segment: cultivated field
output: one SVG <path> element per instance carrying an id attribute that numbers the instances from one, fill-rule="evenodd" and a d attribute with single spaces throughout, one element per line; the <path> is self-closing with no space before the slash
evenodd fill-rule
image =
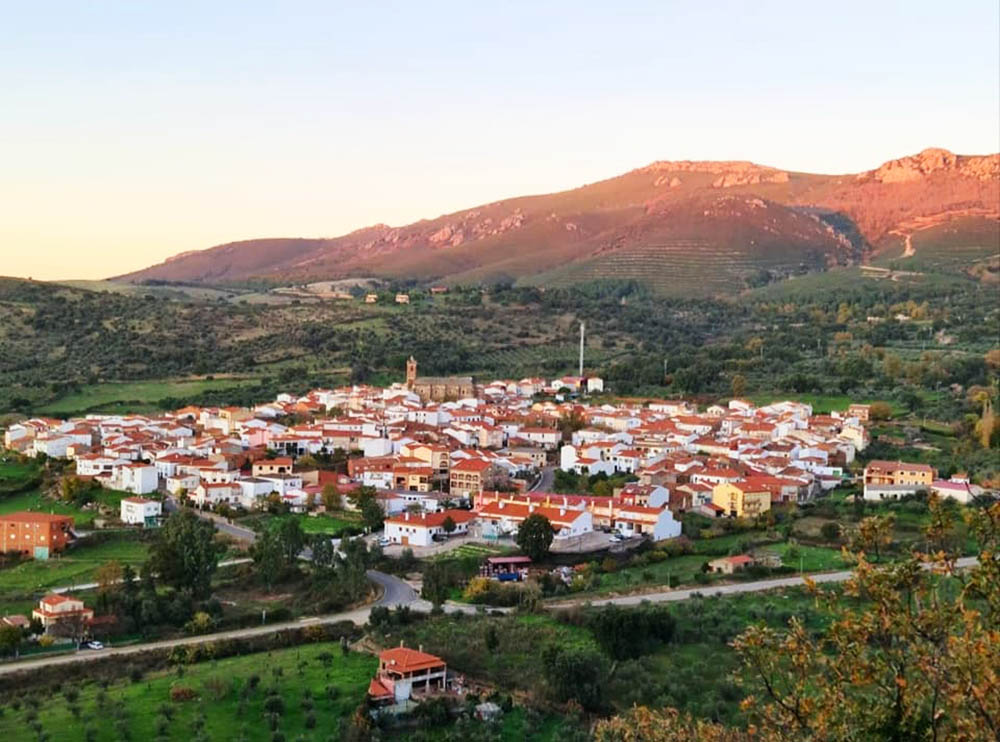
<path id="1" fill-rule="evenodd" d="M 246 740 L 250 742 L 272 741 L 271 714 L 265 710 L 268 696 L 272 688 L 280 699 L 281 712 L 277 714 L 277 727 L 290 741 L 305 733 L 308 740 L 339 739 L 341 720 L 348 718 L 363 699 L 378 661 L 371 655 L 353 652 L 343 657 L 338 643 L 317 643 L 293 648 L 184 666 L 183 671 L 157 672 L 138 680 L 113 683 L 105 690 L 93 682 L 79 689 L 77 699 L 69 703 L 65 695 L 74 691 L 64 686 L 62 696 L 32 696 L 22 699 L 3 698 L 3 713 L 0 717 L 0 735 L 11 741 L 37 738 L 29 729 L 36 722 L 51 740 L 93 740 L 97 742 L 117 742 L 121 740 Z M 185 688 L 193 698 L 182 701 L 171 701 L 171 689 Z M 31 708 L 37 699 L 37 710 Z"/>

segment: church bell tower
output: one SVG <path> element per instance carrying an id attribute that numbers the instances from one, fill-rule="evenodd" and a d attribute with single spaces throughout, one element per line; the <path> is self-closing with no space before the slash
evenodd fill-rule
<path id="1" fill-rule="evenodd" d="M 413 356 L 411 355 L 407 361 L 406 366 L 406 385 L 408 389 L 412 389 L 417 377 L 417 362 Z"/>

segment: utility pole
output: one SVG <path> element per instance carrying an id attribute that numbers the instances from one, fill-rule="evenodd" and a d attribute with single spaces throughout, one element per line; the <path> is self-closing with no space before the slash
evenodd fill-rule
<path id="1" fill-rule="evenodd" d="M 581 320 L 580 327 L 580 337 L 579 360 L 579 376 L 583 378 L 584 368 L 584 353 L 585 331 L 585 323 Z"/>

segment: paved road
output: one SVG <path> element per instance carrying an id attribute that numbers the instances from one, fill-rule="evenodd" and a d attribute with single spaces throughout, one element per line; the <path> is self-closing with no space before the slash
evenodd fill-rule
<path id="1" fill-rule="evenodd" d="M 284 629 L 349 620 L 359 625 L 367 622 L 372 605 L 350 611 L 231 631 L 95 651 L 84 650 L 73 654 L 0 664 L 0 675 L 38 667 L 94 660 L 107 656 L 133 654 L 153 649 L 167 648 L 222 639 L 246 637 L 269 633 Z M 707 589 L 684 589 L 599 600 L 580 599 L 548 604 L 552 609 L 588 604 L 597 606 L 606 604 L 637 605 L 644 601 L 657 602 L 683 601 L 692 598 L 695 594 L 728 595 L 766 591 L 805 584 L 800 576 L 714 586 Z M 430 611 L 430 602 L 418 598 L 416 592 L 409 584 L 391 575 L 371 570 L 367 574 L 382 590 L 381 596 L 373 605 L 393 607 L 405 604 L 415 611 Z M 845 571 L 809 575 L 814 582 L 823 583 L 845 581 L 853 573 Z M 444 606 L 445 612 L 477 613 L 477 606 L 449 603 Z M 975 556 L 957 560 L 957 566 L 961 568 L 972 566 L 977 562 Z"/>
<path id="2" fill-rule="evenodd" d="M 623 606 L 634 606 L 646 601 L 655 603 L 660 602 L 671 602 L 687 600 L 696 595 L 731 595 L 754 592 L 762 592 L 777 589 L 802 586 L 804 582 L 803 576 L 796 576 L 747 582 L 638 594 L 606 599 L 580 599 L 556 602 L 545 604 L 551 608 L 564 608 L 587 604 L 598 606 L 611 604 Z M 849 579 L 853 573 L 849 571 L 819 573 L 808 575 L 815 583 L 843 582 Z M 963 568 L 975 565 L 978 560 L 974 557 L 965 557 L 957 560 L 956 567 Z"/>
<path id="3" fill-rule="evenodd" d="M 546 466 L 542 468 L 540 476 L 533 486 L 529 487 L 529 491 L 546 492 L 551 492 L 554 486 L 555 466 Z"/>
<path id="4" fill-rule="evenodd" d="M 345 612 L 256 627 L 116 648 L 111 647 L 101 651 L 80 651 L 73 654 L 0 664 L 0 675 L 38 667 L 95 660 L 105 656 L 134 654 L 152 649 L 168 648 L 223 639 L 247 637 L 315 624 L 325 624 L 348 620 L 360 625 L 367 623 L 372 606 L 407 606 L 416 611 L 429 611 L 432 604 L 419 598 L 415 589 L 399 578 L 370 569 L 366 575 L 381 589 L 381 596 L 371 605 Z M 606 604 L 637 605 L 644 601 L 657 602 L 670 602 L 690 599 L 696 594 L 727 595 L 766 591 L 788 587 L 801 586 L 804 582 L 801 576 L 789 577 L 713 586 L 706 588 L 672 590 L 596 600 L 584 598 L 547 604 L 549 608 L 558 608 L 589 604 L 597 606 Z M 825 583 L 845 581 L 852 575 L 850 571 L 809 575 L 814 582 Z M 443 607 L 446 612 L 476 613 L 480 607 L 449 602 Z M 212 519 L 220 526 L 230 526 L 228 531 L 238 538 L 252 539 L 252 531 Z M 976 557 L 967 557 L 957 560 L 957 567 L 969 567 L 976 563 Z"/>
<path id="5" fill-rule="evenodd" d="M 379 605 L 393 607 L 397 605 L 409 605 L 418 609 L 426 602 L 418 599 L 416 593 L 411 586 L 396 577 L 375 571 L 368 571 L 369 578 L 381 588 L 381 596 L 371 605 L 348 611 L 316 617 L 306 617 L 296 620 L 209 634 L 145 643 L 118 648 L 112 647 L 97 651 L 83 650 L 70 654 L 0 664 L 0 675 L 47 666 L 97 660 L 103 657 L 135 654 L 146 651 L 227 639 L 242 638 L 272 633 L 277 631 L 313 625 L 324 625 L 346 620 L 362 625 L 367 623 L 372 606 Z"/>

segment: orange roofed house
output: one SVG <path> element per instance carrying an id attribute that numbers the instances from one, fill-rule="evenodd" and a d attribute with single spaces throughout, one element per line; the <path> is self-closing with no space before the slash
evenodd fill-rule
<path id="1" fill-rule="evenodd" d="M 73 538 L 72 530 L 74 522 L 72 517 L 33 512 L 23 511 L 0 516 L 0 552 L 17 552 L 46 560 L 51 553 L 62 551 Z"/>
<path id="2" fill-rule="evenodd" d="M 32 611 L 32 619 L 38 619 L 46 630 L 55 625 L 73 620 L 77 620 L 88 623 L 94 618 L 94 610 L 85 607 L 83 601 L 64 594 L 51 594 L 42 598 L 39 602 L 39 606 Z"/>
<path id="3" fill-rule="evenodd" d="M 409 700 L 413 693 L 425 693 L 444 690 L 446 686 L 447 668 L 445 661 L 440 658 L 422 651 L 407 648 L 401 643 L 399 647 L 386 650 L 379 654 L 379 667 L 375 677 L 370 683 L 368 693 L 369 701 L 380 704 L 402 703 Z"/>
<path id="4" fill-rule="evenodd" d="M 914 494 L 920 490 L 928 490 L 936 477 L 936 470 L 929 465 L 897 461 L 871 460 L 864 470 L 864 499 L 869 500 L 877 500 Z"/>

